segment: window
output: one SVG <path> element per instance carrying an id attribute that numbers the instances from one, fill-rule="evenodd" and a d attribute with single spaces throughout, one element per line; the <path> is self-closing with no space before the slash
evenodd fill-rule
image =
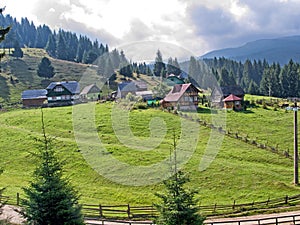
<path id="1" fill-rule="evenodd" d="M 54 90 L 56 92 L 63 92 L 63 87 L 61 86 L 56 86 Z"/>

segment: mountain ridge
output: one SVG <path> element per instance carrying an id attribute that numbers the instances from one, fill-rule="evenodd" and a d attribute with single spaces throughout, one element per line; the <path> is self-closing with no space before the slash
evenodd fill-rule
<path id="1" fill-rule="evenodd" d="M 243 62 L 248 59 L 251 60 L 262 60 L 266 59 L 270 63 L 277 62 L 282 65 L 288 63 L 291 59 L 296 62 L 300 62 L 300 35 L 296 35 L 292 36 L 286 36 L 277 38 L 267 39 L 259 39 L 254 41 L 248 42 L 242 46 L 236 47 L 226 48 L 212 51 L 205 54 L 199 57 L 200 59 L 211 58 L 218 58 L 223 57 Z"/>

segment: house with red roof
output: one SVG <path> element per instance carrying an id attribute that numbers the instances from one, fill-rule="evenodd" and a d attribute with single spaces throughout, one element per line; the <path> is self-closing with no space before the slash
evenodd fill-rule
<path id="1" fill-rule="evenodd" d="M 224 108 L 226 109 L 241 110 L 242 110 L 242 98 L 236 96 L 232 94 L 229 95 L 229 96 L 224 99 L 223 100 L 224 104 Z"/>
<path id="2" fill-rule="evenodd" d="M 191 110 L 196 109 L 198 108 L 199 98 L 199 94 L 200 90 L 190 83 L 186 84 L 179 84 L 175 85 L 172 89 L 165 97 L 161 102 L 162 107 L 164 108 L 182 110 Z"/>

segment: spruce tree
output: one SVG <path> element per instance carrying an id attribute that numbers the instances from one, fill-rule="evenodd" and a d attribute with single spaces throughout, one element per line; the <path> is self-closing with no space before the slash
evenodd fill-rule
<path id="1" fill-rule="evenodd" d="M 12 56 L 18 58 L 16 59 L 21 58 L 23 57 L 23 52 L 18 41 L 15 41 L 14 48 L 14 50 Z"/>
<path id="2" fill-rule="evenodd" d="M 181 170 L 177 170 L 176 149 L 176 143 L 175 130 L 174 133 L 174 141 L 173 145 L 174 151 L 174 174 L 167 180 L 163 182 L 166 189 L 166 193 L 156 193 L 156 196 L 162 200 L 159 204 L 154 204 L 159 214 L 155 222 L 158 225 L 200 225 L 204 223 L 205 218 L 198 213 L 198 209 L 197 204 L 194 197 L 197 191 L 186 189 L 185 184 L 190 181 L 189 177 Z"/>
<path id="3" fill-rule="evenodd" d="M 8 27 L 4 28 L 0 27 L 0 43 L 5 40 L 5 38 L 6 34 L 10 31 L 10 27 Z M 5 52 L 1 52 L 3 53 L 0 53 L 0 63 L 2 59 L 5 55 Z M 1 11 L 0 15 L 1 13 L 2 15 L 2 11 L 3 12 L 5 8 L 2 8 Z"/>
<path id="4" fill-rule="evenodd" d="M 51 64 L 51 62 L 47 57 L 43 57 L 39 65 L 38 66 L 38 70 L 37 72 L 38 76 L 43 77 L 48 79 L 53 77 L 55 75 L 54 68 Z"/>
<path id="5" fill-rule="evenodd" d="M 37 166 L 34 172 L 34 180 L 30 182 L 29 186 L 23 189 L 27 199 L 22 199 L 23 210 L 23 214 L 26 219 L 28 224 L 37 225 L 84 225 L 83 218 L 81 212 L 81 205 L 78 204 L 78 194 L 70 184 L 68 180 L 63 177 L 62 164 L 59 160 L 54 149 L 52 148 L 51 141 L 46 135 L 42 114 L 42 126 L 43 136 L 42 145 L 37 154 Z"/>
<path id="6" fill-rule="evenodd" d="M 163 201 L 159 204 L 155 205 L 159 213 L 159 215 L 155 222 L 156 224 L 161 225 L 202 225 L 205 218 L 201 217 L 198 212 L 198 208 L 194 199 L 195 191 L 186 190 L 184 186 L 190 180 L 182 171 L 178 171 L 170 178 L 163 183 L 166 188 L 166 193 L 162 194 L 157 193 L 156 195 Z"/>
<path id="7" fill-rule="evenodd" d="M 163 60 L 162 55 L 159 49 L 157 52 L 157 54 L 155 60 L 153 72 L 155 76 L 164 76 L 163 72 L 164 74 L 166 70 L 165 62 L 164 64 Z"/>

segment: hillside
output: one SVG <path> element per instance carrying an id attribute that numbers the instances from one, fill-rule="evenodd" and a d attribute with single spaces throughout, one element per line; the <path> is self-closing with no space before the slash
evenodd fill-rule
<path id="1" fill-rule="evenodd" d="M 202 59 L 206 58 L 223 57 L 231 59 L 238 61 L 244 61 L 247 59 L 254 60 L 261 60 L 266 59 L 269 63 L 278 62 L 282 65 L 288 63 L 291 58 L 296 62 L 300 62 L 300 36 L 290 36 L 288 37 L 284 37 L 273 39 L 263 39 L 250 42 L 242 46 L 233 48 L 229 48 L 212 51 L 201 56 Z"/>
<path id="2" fill-rule="evenodd" d="M 43 49 L 25 48 L 23 49 L 24 57 L 19 59 L 13 58 L 7 55 L 1 63 L 0 86 L 0 104 L 7 102 L 15 103 L 20 101 L 22 91 L 28 89 L 34 89 L 45 88 L 51 81 L 72 80 L 80 81 L 85 74 L 91 78 L 99 79 L 99 77 L 96 73 L 96 71 L 91 69 L 88 65 L 84 64 L 70 62 L 51 58 Z M 44 80 L 37 76 L 37 71 L 38 65 L 45 56 L 49 58 L 51 62 L 55 69 L 56 73 L 54 77 L 49 80 Z"/>
<path id="3" fill-rule="evenodd" d="M 220 203 L 231 204 L 235 199 L 238 203 L 255 201 L 298 194 L 300 189 L 292 184 L 293 174 L 293 161 L 280 154 L 276 154 L 256 147 L 233 138 L 225 137 L 217 156 L 210 166 L 205 171 L 199 172 L 199 163 L 205 151 L 211 130 L 201 126 L 196 149 L 191 158 L 182 168 L 191 175 L 191 187 L 199 189 L 199 198 L 202 204 L 209 204 Z M 74 135 L 72 107 L 44 108 L 46 131 L 48 135 L 55 138 L 53 143 L 58 152 L 61 159 L 65 160 L 66 176 L 70 177 L 72 183 L 79 191 L 82 196 L 81 201 L 85 203 L 104 204 L 151 204 L 156 201 L 154 193 L 162 190 L 162 184 L 149 184 L 142 187 L 118 184 L 98 174 L 83 158 L 83 149 L 77 146 Z M 4 168 L 4 172 L 1 176 L 0 187 L 6 186 L 5 194 L 14 198 L 18 191 L 23 196 L 22 187 L 26 186 L 31 177 L 36 160 L 31 154 L 41 145 L 37 140 L 41 137 L 41 114 L 40 109 L 20 110 L 1 112 L 0 121 L 1 126 L 0 135 L 0 154 L 1 162 L 0 166 Z M 96 104 L 96 114 L 95 118 L 97 131 L 101 141 L 107 150 L 107 155 L 133 166 L 140 166 L 151 165 L 169 157 L 172 146 L 174 129 L 179 132 L 181 123 L 178 116 L 155 109 L 128 111 L 130 129 L 135 135 L 145 140 L 150 136 L 149 122 L 156 118 L 163 120 L 167 128 L 167 132 L 161 143 L 154 149 L 150 151 L 137 150 L 124 145 L 116 135 L 112 122 L 112 103 Z M 292 130 L 292 113 L 286 113 L 282 110 L 276 111 L 258 108 L 244 113 L 228 113 L 227 129 L 233 132 L 239 129 L 238 133 L 245 134 L 250 133 L 250 138 L 256 137 L 258 141 L 265 140 L 271 145 L 276 145 L 278 140 L 281 149 L 290 148 L 292 144 L 290 130 Z M 204 111 L 199 113 L 199 117 L 209 119 L 210 113 Z M 88 110 L 93 108 L 93 104 L 81 105 Z M 257 124 L 263 124 L 263 129 L 258 129 Z M 265 124 L 269 124 L 265 133 Z M 241 128 L 238 124 L 244 124 Z M 88 144 L 88 140 L 82 144 Z M 287 147 L 284 143 L 290 143 Z M 134 179 L 128 181 L 135 182 Z"/>

